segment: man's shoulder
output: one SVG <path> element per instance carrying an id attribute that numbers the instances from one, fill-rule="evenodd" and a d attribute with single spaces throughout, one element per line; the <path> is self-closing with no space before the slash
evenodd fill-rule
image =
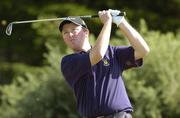
<path id="1" fill-rule="evenodd" d="M 81 51 L 83 52 L 74 53 L 66 55 L 62 58 L 61 63 L 61 64 L 66 63 L 72 63 L 82 61 L 88 60 L 89 62 L 89 53 L 87 52 L 85 52 Z"/>
<path id="2" fill-rule="evenodd" d="M 70 54 L 63 56 L 62 60 L 63 58 L 63 60 L 66 59 L 70 58 L 76 55 L 77 54 L 72 53 L 74 54 Z"/>
<path id="3" fill-rule="evenodd" d="M 86 52 L 77 52 L 79 53 L 74 53 L 66 55 L 61 59 L 63 60 L 67 60 L 75 58 L 78 56 L 79 56 L 85 53 Z"/>

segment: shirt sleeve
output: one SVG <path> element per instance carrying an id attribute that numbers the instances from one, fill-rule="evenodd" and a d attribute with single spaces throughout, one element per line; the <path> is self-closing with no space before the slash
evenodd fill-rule
<path id="1" fill-rule="evenodd" d="M 67 81 L 70 85 L 72 87 L 74 87 L 75 83 L 84 75 L 87 74 L 91 67 L 91 65 L 89 57 L 89 53 L 80 54 L 78 53 L 79 54 L 74 54 L 66 56 L 62 59 L 61 64 L 61 71 L 63 75 Z"/>
<path id="2" fill-rule="evenodd" d="M 115 54 L 117 58 L 122 66 L 123 70 L 124 70 L 134 67 L 139 67 L 143 65 L 143 59 L 141 59 L 135 60 L 134 53 L 134 48 L 131 46 L 116 46 L 115 49 Z"/>

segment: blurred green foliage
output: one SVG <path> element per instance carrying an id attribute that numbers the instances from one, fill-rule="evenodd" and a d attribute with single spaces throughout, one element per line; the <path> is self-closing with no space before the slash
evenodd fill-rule
<path id="1" fill-rule="evenodd" d="M 71 50 L 65 46 L 58 29 L 59 22 L 45 22 L 29 24 L 17 25 L 13 26 L 13 33 L 11 37 L 8 37 L 4 34 L 7 23 L 18 20 L 24 20 L 48 18 L 52 18 L 64 16 L 96 14 L 98 10 L 112 8 L 120 9 L 127 12 L 127 18 L 131 24 L 139 30 L 151 48 L 151 52 L 144 60 L 144 66 L 138 69 L 130 70 L 124 73 L 127 89 L 135 111 L 133 115 L 134 118 L 176 118 L 180 117 L 180 110 L 178 106 L 180 103 L 180 72 L 179 74 L 180 66 L 180 45 L 179 10 L 180 2 L 177 0 L 169 0 L 165 1 L 159 0 L 153 2 L 148 0 L 128 1 L 107 0 L 91 1 L 84 0 L 70 1 L 60 1 L 56 0 L 50 1 L 25 1 L 21 0 L 17 1 L 6 0 L 2 0 L 0 5 L 1 19 L 1 28 L 3 32 L 0 36 L 0 105 L 0 118 L 80 118 L 76 110 L 76 104 L 72 90 L 70 88 L 64 80 L 61 74 L 60 67 L 61 58 L 66 54 L 71 52 Z M 91 32 L 90 40 L 92 44 L 94 43 L 102 25 L 97 18 L 92 20 L 86 20 Z M 127 41 L 113 24 L 113 29 L 111 43 L 113 45 L 128 45 Z"/>
<path id="2" fill-rule="evenodd" d="M 135 111 L 134 116 L 138 118 L 178 118 L 180 115 L 180 110 L 178 105 L 180 102 L 180 92 L 179 94 L 180 88 L 180 76 L 179 71 L 180 67 L 180 63 L 179 59 L 180 55 L 180 42 L 179 44 L 180 35 L 174 35 L 174 34 L 170 32 L 165 34 L 163 34 L 157 31 L 152 31 L 148 30 L 145 26 L 145 23 L 142 19 L 141 24 L 141 32 L 144 37 L 148 43 L 151 49 L 150 53 L 144 60 L 145 65 L 141 68 L 137 70 L 133 71 L 132 70 L 126 73 L 127 77 L 127 83 L 128 89 L 130 93 L 131 98 L 134 102 Z"/>

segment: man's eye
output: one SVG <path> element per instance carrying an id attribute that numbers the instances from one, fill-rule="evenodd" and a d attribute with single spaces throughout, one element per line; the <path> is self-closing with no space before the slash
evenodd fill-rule
<path id="1" fill-rule="evenodd" d="M 77 29 L 72 29 L 72 31 L 77 31 Z"/>
<path id="2" fill-rule="evenodd" d="M 74 31 L 78 31 L 78 29 L 76 28 L 74 29 L 72 30 Z"/>
<path id="3" fill-rule="evenodd" d="M 64 35 L 68 33 L 69 32 L 63 32 Z"/>

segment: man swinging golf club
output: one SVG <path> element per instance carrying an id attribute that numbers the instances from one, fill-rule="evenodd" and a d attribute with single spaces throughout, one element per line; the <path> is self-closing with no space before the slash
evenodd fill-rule
<path id="1" fill-rule="evenodd" d="M 120 12 L 119 10 L 104 10 L 98 12 L 99 17 L 103 25 L 98 37 L 94 46 L 89 43 L 89 31 L 87 26 L 83 20 L 79 17 L 66 19 L 60 23 L 59 28 L 63 38 L 66 45 L 74 51 L 74 53 L 63 57 L 61 64 L 61 70 L 65 78 L 74 91 L 77 102 L 78 111 L 83 118 L 132 118 L 131 113 L 133 110 L 126 91 L 122 76 L 123 71 L 133 67 L 138 67 L 142 65 L 142 58 L 150 51 L 148 46 L 140 34 L 127 22 L 123 16 L 117 16 Z M 115 23 L 123 34 L 128 40 L 131 46 L 113 46 L 109 45 L 112 23 Z"/>

